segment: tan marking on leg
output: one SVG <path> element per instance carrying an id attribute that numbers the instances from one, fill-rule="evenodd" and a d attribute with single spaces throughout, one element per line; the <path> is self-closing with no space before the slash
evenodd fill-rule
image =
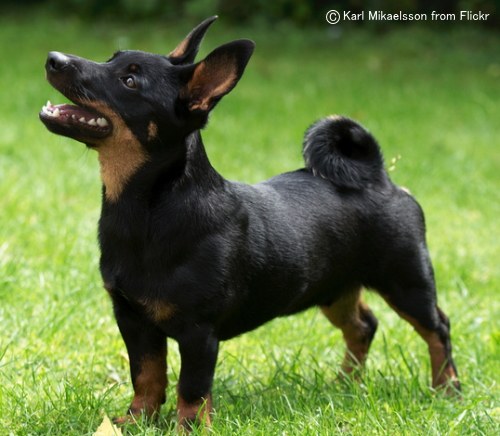
<path id="1" fill-rule="evenodd" d="M 449 381 L 455 386 L 459 387 L 458 377 L 453 367 L 446 354 L 445 346 L 437 333 L 427 329 L 420 324 L 416 319 L 398 310 L 386 297 L 386 300 L 390 307 L 402 318 L 412 325 L 417 332 L 427 344 L 430 356 L 432 375 L 432 386 L 436 388 L 447 385 Z"/>
<path id="2" fill-rule="evenodd" d="M 155 357 L 143 358 L 139 375 L 134 379 L 134 397 L 129 408 L 129 415 L 115 419 L 115 423 L 120 424 L 125 424 L 134 420 L 134 418 L 144 414 L 149 418 L 154 417 L 159 413 L 161 406 L 165 399 L 165 391 L 167 386 L 166 361 L 165 357 Z"/>
<path id="3" fill-rule="evenodd" d="M 178 422 L 180 427 L 188 430 L 192 427 L 193 423 L 199 423 L 207 426 L 211 426 L 211 419 L 210 414 L 212 411 L 212 400 L 210 392 L 203 398 L 192 403 L 189 403 L 183 399 L 180 395 L 178 395 L 177 404 Z"/>
<path id="4" fill-rule="evenodd" d="M 367 305 L 360 300 L 361 289 L 347 295 L 340 300 L 328 307 L 321 307 L 321 310 L 333 325 L 341 329 L 347 348 L 345 356 L 342 365 L 342 371 L 347 374 L 364 365 L 369 349 L 371 342 L 371 328 L 362 318 L 362 312 L 371 312 Z"/>
<path id="5" fill-rule="evenodd" d="M 446 384 L 450 381 L 454 382 L 459 380 L 453 367 L 449 364 L 444 347 L 438 335 L 434 332 L 427 331 L 420 334 L 428 344 L 431 361 L 433 387 L 437 388 Z"/>
<path id="6" fill-rule="evenodd" d="M 127 182 L 148 159 L 146 152 L 139 141 L 117 113 L 101 102 L 85 102 L 85 105 L 93 108 L 107 118 L 111 123 L 113 129 L 111 135 L 98 141 L 95 148 L 98 153 L 98 158 L 101 170 L 101 176 L 105 189 L 105 195 L 106 199 L 112 202 L 116 202 L 121 194 Z"/>

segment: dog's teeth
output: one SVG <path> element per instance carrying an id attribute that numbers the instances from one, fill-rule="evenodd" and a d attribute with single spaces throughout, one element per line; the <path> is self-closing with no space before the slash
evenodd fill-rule
<path id="1" fill-rule="evenodd" d="M 60 112 L 59 108 L 56 108 L 52 113 L 52 114 L 54 117 L 58 117 L 60 116 Z"/>
<path id="2" fill-rule="evenodd" d="M 74 120 L 76 120 L 76 115 L 74 114 L 72 114 L 71 118 Z"/>
<path id="3" fill-rule="evenodd" d="M 50 100 L 47 100 L 47 104 L 46 105 L 47 107 L 51 107 L 52 106 L 52 102 L 51 104 Z"/>
<path id="4" fill-rule="evenodd" d="M 84 123 L 86 123 L 86 119 L 83 117 L 82 117 L 77 121 Z"/>
<path id="5" fill-rule="evenodd" d="M 97 123 L 95 119 L 92 119 L 88 121 L 88 124 L 92 126 L 97 126 Z"/>
<path id="6" fill-rule="evenodd" d="M 102 118 L 98 118 L 96 122 L 97 122 L 97 125 L 101 127 L 105 127 L 108 126 L 108 123 L 106 119 Z"/>

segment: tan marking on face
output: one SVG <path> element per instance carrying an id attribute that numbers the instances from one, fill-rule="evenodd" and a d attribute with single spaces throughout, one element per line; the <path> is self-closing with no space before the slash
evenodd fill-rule
<path id="1" fill-rule="evenodd" d="M 212 401 L 211 394 L 209 393 L 202 398 L 192 403 L 187 403 L 179 394 L 177 400 L 177 410 L 179 426 L 184 429 L 189 430 L 192 424 L 197 422 L 209 426 L 211 425 L 211 419 L 210 414 L 212 411 Z"/>
<path id="2" fill-rule="evenodd" d="M 148 141 L 150 141 L 154 140 L 157 136 L 158 132 L 158 128 L 157 124 L 152 121 L 151 121 L 148 126 Z"/>
<path id="3" fill-rule="evenodd" d="M 136 137 L 126 125 L 119 115 L 117 114 L 107 106 L 99 102 L 84 103 L 93 108 L 107 118 L 111 123 L 113 127 L 111 135 L 98 141 L 96 149 L 100 166 L 102 181 L 105 187 L 105 193 L 106 199 L 112 202 L 116 202 L 120 196 L 127 182 L 148 159 L 146 152 Z"/>

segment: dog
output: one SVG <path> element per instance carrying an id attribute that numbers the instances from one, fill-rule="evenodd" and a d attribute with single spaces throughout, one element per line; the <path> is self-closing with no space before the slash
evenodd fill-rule
<path id="1" fill-rule="evenodd" d="M 134 396 L 127 413 L 115 421 L 123 424 L 142 414 L 156 417 L 165 401 L 167 337 L 178 342 L 181 364 L 177 393 L 178 424 L 187 430 L 195 423 L 210 424 L 211 394 L 219 343 L 254 329 L 277 317 L 293 314 L 317 305 L 332 324 L 341 329 L 347 347 L 341 370 L 344 375 L 356 372 L 364 364 L 378 321 L 361 297 L 362 289 L 376 290 L 396 312 L 413 326 L 429 347 L 433 386 L 451 392 L 461 390 L 452 354 L 449 320 L 438 306 L 432 266 L 426 246 L 424 216 L 418 203 L 406 190 L 393 184 L 386 173 L 380 148 L 373 136 L 358 123 L 343 116 L 331 116 L 315 122 L 306 132 L 303 147 L 305 168 L 278 175 L 254 186 L 225 180 L 210 164 L 200 134 L 217 102 L 237 85 L 253 52 L 254 42 L 242 39 L 221 45 L 196 64 L 195 59 L 203 36 L 216 17 L 201 22 L 167 57 L 139 51 L 119 51 L 102 64 L 71 55 L 50 51 L 45 65 L 48 82 L 75 104 L 45 105 L 39 115 L 48 130 L 74 139 L 97 151 L 102 181 L 102 211 L 99 222 L 100 268 L 104 285 L 112 301 L 116 320 L 128 352 Z"/>

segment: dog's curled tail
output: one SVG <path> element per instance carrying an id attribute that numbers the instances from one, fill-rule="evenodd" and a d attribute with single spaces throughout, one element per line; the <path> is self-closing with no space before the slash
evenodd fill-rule
<path id="1" fill-rule="evenodd" d="M 348 118 L 340 116 L 330 116 L 316 122 L 306 131 L 303 146 L 303 154 L 307 168 L 315 175 L 329 180 L 337 187 L 347 189 L 362 189 L 368 186 L 382 182 L 386 178 L 383 160 L 379 145 L 371 134 L 358 123 Z"/>

